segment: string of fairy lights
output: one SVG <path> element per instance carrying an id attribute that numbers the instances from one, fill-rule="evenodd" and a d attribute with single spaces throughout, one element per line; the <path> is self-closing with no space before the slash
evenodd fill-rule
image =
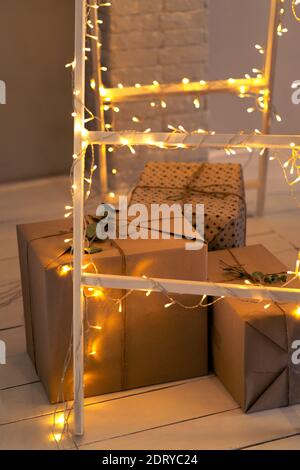
<path id="1" fill-rule="evenodd" d="M 292 0 L 292 11 L 293 15 L 296 20 L 296 21 L 300 22 L 300 16 L 297 12 L 296 7 L 300 4 L 300 0 Z"/>
<path id="2" fill-rule="evenodd" d="M 60 449 L 63 436 L 69 436 L 77 446 L 69 430 L 69 420 L 73 407 L 65 401 L 63 392 L 65 379 L 72 355 L 72 343 L 73 335 L 71 331 L 69 346 L 64 363 L 61 380 L 61 384 L 53 420 L 52 437 Z M 85 201 L 87 202 L 91 195 L 93 177 L 97 168 L 94 145 L 88 142 L 85 124 L 100 119 L 97 115 L 85 107 L 86 117 L 79 130 L 82 134 L 83 141 L 82 152 L 77 155 L 73 155 L 73 162 L 70 176 L 72 177 L 75 165 L 82 159 L 86 160 L 85 156 L 89 147 L 91 151 L 91 156 L 84 180 Z M 107 290 L 100 287 L 84 287 L 85 309 L 85 334 L 88 339 L 91 330 L 102 332 L 101 322 L 94 323 L 89 319 L 88 304 L 89 299 L 112 301 L 116 308 L 122 314 L 124 302 L 135 290 L 126 291 L 121 297 L 116 298 L 109 296 Z M 300 181 L 300 150 L 292 145 L 291 154 L 284 162 L 277 153 L 271 156 L 269 160 L 276 160 L 281 166 L 286 182 L 293 192 L 296 184 Z M 148 280 L 152 281 L 153 287 L 145 292 L 146 297 L 150 296 L 153 291 L 158 291 L 166 297 L 165 309 L 177 305 L 188 310 L 206 308 L 223 299 L 223 296 L 209 302 L 206 295 L 202 295 L 194 305 L 185 305 L 169 293 L 159 284 L 145 275 Z M 249 92 L 247 86 L 237 86 L 235 92 L 240 99 L 249 98 L 254 99 L 254 104 L 246 108 L 247 113 L 252 113 L 256 111 L 265 112 L 269 105 L 269 90 L 263 87 L 256 93 Z M 98 17 L 97 24 L 92 21 L 90 15 L 92 9 L 97 9 L 100 13 L 102 8 L 111 6 L 110 2 L 105 3 L 98 1 L 87 6 L 86 23 L 87 30 L 86 35 L 87 42 L 96 41 L 98 49 L 102 48 L 97 29 L 103 24 L 103 20 Z M 102 95 L 104 102 L 104 113 L 119 113 L 121 108 L 105 97 L 105 89 L 96 90 L 96 80 L 90 79 L 90 86 L 91 90 Z M 285 0 L 281 0 L 281 5 L 277 30 L 278 36 L 282 36 L 289 30 L 284 26 Z M 287 271 L 291 278 L 282 287 L 286 286 L 295 280 L 300 280 L 300 251 L 294 271 Z M 168 105 L 165 97 L 150 99 L 149 107 L 166 109 Z M 248 80 L 263 79 L 263 70 L 253 67 L 252 74 L 246 73 L 244 77 Z M 172 145 L 165 143 L 149 143 L 149 147 L 172 149 L 185 148 L 184 144 Z M 58 267 L 58 275 L 65 276 L 72 274 L 73 268 L 72 264 L 64 264 Z M 91 269 L 98 273 L 97 266 L 94 257 L 90 253 L 88 262 L 83 266 L 84 270 Z M 173 133 L 190 134 L 182 125 L 174 126 L 170 123 L 167 128 Z M 129 141 L 125 141 L 118 147 L 127 147 L 132 154 L 136 153 L 134 146 Z M 97 350 L 92 347 L 87 352 L 85 360 L 90 360 L 97 355 Z M 292 10 L 296 20 L 300 22 L 300 17 L 297 16 L 296 8 L 300 0 L 292 0 Z M 229 144 L 223 147 L 227 156 L 235 155 L 236 151 Z M 71 217 L 73 213 L 73 206 L 67 205 L 65 209 L 65 218 Z M 193 99 L 193 106 L 197 109 L 201 109 L 201 100 L 196 95 Z M 282 122 L 281 117 L 273 105 L 271 112 L 277 122 Z M 141 117 L 133 114 L 131 121 L 135 124 L 142 125 Z M 262 57 L 265 53 L 265 48 L 259 44 L 255 44 L 255 48 Z M 215 133 L 204 129 L 198 129 L 191 132 L 206 135 Z M 104 130 L 113 131 L 113 122 L 106 122 Z M 71 68 L 73 77 L 76 64 L 75 60 L 65 66 Z M 91 48 L 87 44 L 85 48 L 86 60 L 88 62 Z M 86 246 L 90 246 L 86 236 L 86 223 L 84 229 L 84 238 Z M 181 80 L 183 85 L 187 85 L 191 79 L 185 77 Z M 65 238 L 65 243 L 72 246 L 72 238 Z M 107 72 L 110 68 L 101 65 L 101 72 Z M 264 303 L 264 309 L 268 309 L 272 304 L 259 300 Z M 109 146 L 107 150 L 110 154 L 115 150 L 114 146 Z M 155 79 L 152 84 L 156 87 L 160 87 L 160 83 Z M 78 98 L 78 92 L 74 89 L 74 103 Z M 75 187 L 71 182 L 71 193 L 73 199 Z M 235 79 L 229 78 L 228 83 L 234 86 Z M 245 144 L 245 148 L 251 155 L 253 150 Z M 118 169 L 112 168 L 112 175 L 117 175 Z M 118 89 L 124 88 L 124 83 L 118 83 Z M 297 314 L 300 319 L 300 306 L 297 306 Z M 76 119 L 78 114 L 74 111 L 71 116 Z M 140 88 L 142 84 L 136 83 L 134 88 Z M 143 131 L 148 134 L 152 129 L 148 128 Z M 260 133 L 259 129 L 254 129 L 254 134 Z M 200 84 L 205 85 L 205 80 L 200 80 Z M 259 154 L 263 154 L 266 149 L 261 149 Z M 252 282 L 244 280 L 248 284 Z M 111 198 L 115 195 L 110 193 Z"/>

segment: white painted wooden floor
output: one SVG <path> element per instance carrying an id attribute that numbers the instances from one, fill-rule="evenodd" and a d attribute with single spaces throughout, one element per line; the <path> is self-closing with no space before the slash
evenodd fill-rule
<path id="1" fill-rule="evenodd" d="M 86 433 L 84 437 L 75 441 L 79 449 L 293 449 L 300 449 L 300 406 L 296 406 L 247 415 L 243 413 L 215 376 L 207 377 L 97 397 L 86 401 Z M 7 365 L 0 366 L 0 449 L 56 449 L 56 444 L 50 439 L 51 433 L 53 407 L 48 403 L 46 396 L 26 352 L 21 297 L 0 310 L 0 339 L 6 342 L 8 350 Z M 70 203 L 67 178 L 62 177 L 28 183 L 0 186 L 0 251 L 1 269 L 0 288 L 19 280 L 19 270 L 15 228 L 15 224 L 62 217 L 64 205 Z M 247 244 L 262 243 L 290 267 L 294 267 L 297 251 L 300 247 L 300 233 L 299 210 L 290 196 L 276 166 L 272 165 L 270 169 L 268 199 L 266 214 L 263 218 L 253 217 L 254 192 L 247 194 L 249 211 Z M 63 441 L 63 448 L 75 448 L 75 443 L 70 437 Z M 249 165 L 246 174 L 252 176 L 254 167 Z"/>

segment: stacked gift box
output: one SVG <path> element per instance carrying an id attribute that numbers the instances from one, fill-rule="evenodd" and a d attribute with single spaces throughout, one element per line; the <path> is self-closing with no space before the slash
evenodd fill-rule
<path id="1" fill-rule="evenodd" d="M 244 411 L 256 411 L 300 402 L 300 366 L 291 360 L 293 341 L 300 337 L 300 323 L 295 314 L 296 305 L 271 303 L 266 309 L 266 302 L 248 301 L 232 298 L 224 298 L 214 303 L 208 312 L 204 305 L 195 309 L 187 308 L 195 305 L 195 297 L 187 295 L 170 296 L 165 292 L 134 292 L 128 295 L 123 290 L 85 289 L 85 392 L 87 396 L 205 375 L 209 369 L 208 358 L 211 351 L 213 370 Z M 244 282 L 244 278 L 233 273 L 256 273 L 258 283 L 273 282 L 279 286 L 283 284 L 286 268 L 261 245 L 245 247 L 246 225 L 246 208 L 242 168 L 237 164 L 179 163 L 164 163 L 150 162 L 146 166 L 131 196 L 130 204 L 204 204 L 204 233 L 206 242 L 200 250 L 185 250 L 186 239 L 177 239 L 172 230 L 169 241 L 160 235 L 155 239 L 95 241 L 93 252 L 85 255 L 86 271 L 149 277 L 233 283 Z M 72 370 L 69 358 L 72 341 L 72 270 L 72 253 L 66 249 L 64 241 L 72 232 L 72 224 L 65 220 L 18 226 L 18 236 L 27 341 L 27 349 L 51 402 L 72 398 Z M 265 279 L 263 273 L 268 273 L 270 278 Z"/>

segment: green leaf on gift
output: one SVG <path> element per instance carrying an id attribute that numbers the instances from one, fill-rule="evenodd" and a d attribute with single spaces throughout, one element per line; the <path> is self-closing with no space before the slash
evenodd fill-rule
<path id="1" fill-rule="evenodd" d="M 86 229 L 86 236 L 88 240 L 90 240 L 96 238 L 97 236 L 96 232 L 97 224 L 98 223 L 94 222 L 90 224 L 89 224 Z"/>
<path id="2" fill-rule="evenodd" d="M 102 248 L 96 246 L 92 246 L 90 247 L 84 249 L 86 250 L 84 250 L 86 254 L 90 254 L 90 255 L 104 251 L 102 249 Z"/>
<path id="3" fill-rule="evenodd" d="M 286 282 L 287 278 L 287 272 L 273 273 L 269 273 L 267 274 L 259 271 L 255 271 L 251 273 L 247 272 L 243 265 L 231 265 L 227 263 L 220 259 L 220 265 L 223 271 L 234 276 L 237 279 L 247 279 L 254 283 L 261 284 L 269 284 L 281 282 Z"/>

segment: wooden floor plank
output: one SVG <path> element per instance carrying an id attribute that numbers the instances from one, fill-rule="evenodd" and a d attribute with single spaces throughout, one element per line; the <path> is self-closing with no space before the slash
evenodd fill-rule
<path id="1" fill-rule="evenodd" d="M 1 331 L 10 328 L 18 326 L 24 324 L 23 308 L 22 299 L 21 297 L 11 302 L 8 306 L 6 306 L 1 308 L 0 313 L 0 337 L 1 335 Z"/>
<path id="2" fill-rule="evenodd" d="M 272 441 L 266 443 L 251 447 L 247 447 L 246 450 L 300 450 L 300 435 L 295 436 L 276 440 Z"/>
<path id="3" fill-rule="evenodd" d="M 49 402 L 41 382 L 38 382 L 25 384 L 22 386 L 0 390 L 0 425 L 11 423 L 30 418 L 53 413 L 57 405 L 51 405 Z M 88 398 L 84 401 L 86 406 L 118 400 L 126 399 L 130 396 L 136 396 L 161 390 L 168 388 L 172 388 L 183 385 L 184 383 L 189 384 L 203 380 L 207 380 L 207 378 L 201 378 L 197 379 L 190 379 L 186 382 L 183 381 L 146 387 L 118 392 Z"/>
<path id="4" fill-rule="evenodd" d="M 8 357 L 7 365 L 0 366 L 0 390 L 18 386 L 34 382 L 39 380 L 37 376 L 33 365 L 27 353 L 23 353 Z"/>
<path id="5" fill-rule="evenodd" d="M 172 388 L 168 388 L 138 395 L 91 405 L 85 407 L 86 423 L 86 434 L 77 441 L 83 445 L 88 443 L 154 427 L 164 425 L 198 416 L 203 416 L 216 411 L 220 412 L 237 406 L 215 377 L 209 377 L 204 380 L 200 380 Z M 33 419 L 26 420 L 0 426 L 0 449 L 13 448 L 22 449 L 26 448 L 43 449 L 53 446 L 46 437 L 50 432 L 53 417 L 49 415 Z M 30 439 L 25 442 L 22 438 L 22 434 L 31 435 Z M 64 446 L 73 446 L 70 442 L 66 441 Z"/>
<path id="6" fill-rule="evenodd" d="M 56 214 L 60 217 L 63 217 L 65 205 L 70 203 L 69 179 L 66 177 L 57 177 L 16 184 L 6 184 L 0 186 L 0 194 L 4 193 L 6 197 L 0 197 L 0 209 L 1 221 L 7 223 L 11 222 L 20 224 L 20 220 L 36 218 L 37 221 L 41 217 L 45 217 L 44 220 L 51 220 L 52 214 Z"/>
<path id="7" fill-rule="evenodd" d="M 220 450 L 236 449 L 259 442 L 278 438 L 284 435 L 291 435 L 299 431 L 300 406 L 263 412 L 247 415 L 240 410 L 231 411 L 185 422 L 116 438 L 81 446 L 80 448 L 85 450 L 116 449 L 122 450 L 127 449 L 166 449 L 175 450 L 179 449 Z"/>
<path id="8" fill-rule="evenodd" d="M 276 253 L 293 249 L 293 246 L 285 239 L 275 233 L 268 234 L 264 234 L 253 236 L 249 236 L 247 239 L 247 245 L 252 245 L 261 244 L 265 246 L 270 252 L 276 254 Z"/>
<path id="9" fill-rule="evenodd" d="M 25 329 L 23 325 L 22 326 L 10 328 L 0 332 L 0 339 L 4 341 L 7 345 L 6 350 L 6 354 L 8 358 L 8 364 L 10 361 L 10 356 L 12 356 L 26 352 L 26 346 Z"/>

